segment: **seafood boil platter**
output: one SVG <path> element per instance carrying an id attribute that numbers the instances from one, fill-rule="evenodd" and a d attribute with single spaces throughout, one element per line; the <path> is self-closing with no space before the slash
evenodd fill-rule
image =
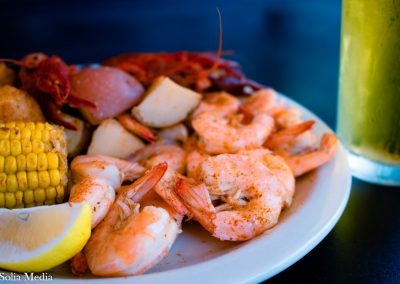
<path id="1" fill-rule="evenodd" d="M 322 240 L 333 228 L 343 211 L 349 196 L 351 179 L 345 154 L 337 138 L 325 123 L 305 108 L 271 88 L 248 79 L 237 62 L 221 58 L 221 53 L 181 52 L 171 53 L 128 53 L 111 57 L 96 65 L 84 66 L 68 65 L 60 56 L 32 53 L 20 59 L 0 59 L 0 252 L 0 269 L 12 275 L 22 275 L 27 272 L 46 273 L 61 283 L 74 281 L 101 282 L 177 283 L 190 279 L 190 283 L 205 283 L 258 282 L 275 275 L 302 257 Z"/>

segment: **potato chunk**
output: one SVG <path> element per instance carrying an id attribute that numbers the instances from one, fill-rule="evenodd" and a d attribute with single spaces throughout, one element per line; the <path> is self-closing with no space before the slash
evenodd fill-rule
<path id="1" fill-rule="evenodd" d="M 45 121 L 42 111 L 36 100 L 24 91 L 8 85 L 0 86 L 0 122 L 28 121 L 39 122 Z"/>
<path id="2" fill-rule="evenodd" d="M 166 77 L 158 77 L 153 83 L 149 89 L 147 94 L 143 101 L 136 107 L 132 108 L 132 113 L 139 121 L 148 126 L 161 128 L 171 126 L 180 122 L 185 119 L 190 112 L 197 107 L 202 97 L 200 94 L 189 89 L 182 87 Z"/>
<path id="3" fill-rule="evenodd" d="M 107 118 L 111 118 L 131 108 L 140 101 L 142 95 L 144 90 L 141 84 L 135 78 L 120 70 L 112 67 L 99 66 L 95 68 L 90 67 L 84 68 L 75 73 L 70 76 L 71 84 L 71 93 L 75 96 L 88 100 L 96 104 L 97 108 L 85 107 L 80 108 L 82 114 L 89 123 L 96 125 Z"/>
<path id="4" fill-rule="evenodd" d="M 139 149 L 144 147 L 144 143 L 138 138 L 134 135 L 128 132 L 119 122 L 114 119 L 107 119 L 102 122 L 95 131 L 93 135 L 91 143 L 89 146 L 87 154 L 92 155 L 106 155 L 118 158 L 125 158 Z"/>

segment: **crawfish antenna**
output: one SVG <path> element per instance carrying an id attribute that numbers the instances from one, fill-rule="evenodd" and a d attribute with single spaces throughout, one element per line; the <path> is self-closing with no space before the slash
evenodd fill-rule
<path id="1" fill-rule="evenodd" d="M 199 78 L 205 78 L 218 67 L 222 53 L 222 18 L 221 13 L 218 7 L 216 8 L 219 18 L 219 47 L 217 53 L 217 55 L 214 63 L 213 64 L 209 69 L 201 71 L 199 74 Z"/>
<path id="2" fill-rule="evenodd" d="M 220 59 L 222 54 L 222 39 L 223 39 L 222 18 L 221 13 L 218 7 L 216 8 L 219 18 L 219 45 L 217 54 L 216 59 L 212 67 L 211 66 L 211 70 L 214 70 L 219 64 Z"/>

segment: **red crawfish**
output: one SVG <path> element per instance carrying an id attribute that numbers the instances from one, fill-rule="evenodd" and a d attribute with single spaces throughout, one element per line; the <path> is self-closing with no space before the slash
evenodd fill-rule
<path id="1" fill-rule="evenodd" d="M 68 76 L 76 70 L 76 66 L 68 66 L 59 56 L 48 56 L 42 53 L 31 53 L 20 60 L 6 59 L 0 59 L 0 61 L 10 62 L 20 66 L 19 74 L 20 84 L 20 88 L 26 91 L 37 100 L 47 118 L 53 122 L 61 125 L 69 129 L 77 130 L 74 125 L 64 120 L 61 115 L 61 108 L 66 105 L 73 107 L 80 107 L 84 106 L 91 107 L 97 107 L 94 103 L 77 97 L 71 94 L 71 84 Z"/>
<path id="2" fill-rule="evenodd" d="M 219 54 L 216 56 L 211 53 L 203 52 L 191 52 L 181 51 L 173 53 L 131 53 L 123 54 L 109 58 L 102 64 L 118 68 L 130 74 L 140 81 L 143 85 L 147 87 L 159 76 L 168 76 L 178 84 L 195 90 L 200 92 L 209 91 L 226 91 L 233 94 L 240 95 L 247 95 L 258 89 L 263 88 L 263 86 L 246 78 L 240 68 L 239 64 L 233 61 L 220 59 Z"/>

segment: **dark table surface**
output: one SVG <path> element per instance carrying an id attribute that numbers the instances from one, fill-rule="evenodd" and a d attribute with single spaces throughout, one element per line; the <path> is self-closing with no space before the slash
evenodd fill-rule
<path id="1" fill-rule="evenodd" d="M 271 86 L 299 102 L 314 112 L 335 129 L 340 30 L 340 0 L 310 0 L 194 1 L 125 1 L 121 0 L 113 1 L 6 1 L 2 0 L 0 12 L 0 57 L 20 58 L 27 53 L 37 51 L 59 55 L 69 63 L 92 63 L 125 51 L 172 51 L 179 50 L 212 51 L 218 48 L 218 20 L 215 8 L 219 7 L 222 13 L 224 50 L 234 50 L 232 58 L 240 62 L 248 77 Z M 375 186 L 353 179 L 351 196 L 343 215 L 331 233 L 314 249 L 295 264 L 271 279 L 270 283 L 290 283 L 294 282 L 309 283 L 400 283 L 400 189 Z"/>

